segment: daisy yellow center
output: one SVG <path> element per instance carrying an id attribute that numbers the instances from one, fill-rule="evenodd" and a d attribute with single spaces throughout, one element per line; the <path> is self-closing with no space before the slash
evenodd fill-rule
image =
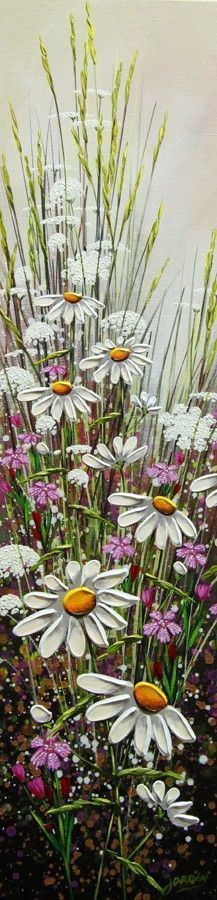
<path id="1" fill-rule="evenodd" d="M 64 300 L 67 302 L 72 304 L 77 303 L 82 299 L 82 294 L 78 294 L 71 292 L 65 292 L 64 295 Z"/>
<path id="2" fill-rule="evenodd" d="M 63 600 L 63 605 L 65 610 L 69 615 L 80 616 L 84 616 L 90 613 L 95 608 L 96 602 L 96 596 L 94 592 L 84 587 L 80 586 L 76 588 L 71 590 L 70 590 L 64 595 Z"/>
<path id="3" fill-rule="evenodd" d="M 143 682 L 138 682 L 135 686 L 133 691 L 136 702 L 140 708 L 144 711 L 148 713 L 154 713 L 159 712 L 165 708 L 168 702 L 167 698 L 163 691 L 159 688 L 151 683 Z"/>
<path id="4" fill-rule="evenodd" d="M 110 353 L 110 358 L 114 361 L 120 362 L 125 360 L 129 357 L 130 353 L 130 349 L 126 347 L 114 347 Z"/>
<path id="5" fill-rule="evenodd" d="M 64 396 L 69 394 L 72 390 L 72 386 L 71 382 L 67 381 L 54 381 L 51 386 L 54 393 L 60 396 Z"/>
<path id="6" fill-rule="evenodd" d="M 157 511 L 166 516 L 170 516 L 171 515 L 175 512 L 176 508 L 176 504 L 165 496 L 160 496 L 160 495 L 155 497 L 152 501 L 153 506 Z"/>

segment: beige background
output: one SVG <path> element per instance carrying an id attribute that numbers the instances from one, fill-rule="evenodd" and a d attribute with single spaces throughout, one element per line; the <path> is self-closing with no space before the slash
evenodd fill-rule
<path id="1" fill-rule="evenodd" d="M 184 259 L 185 263 L 185 282 L 189 282 L 195 248 L 199 245 L 197 287 L 201 287 L 201 263 L 211 230 L 216 224 L 217 95 L 217 2 L 179 2 L 168 0 L 92 0 L 92 14 L 94 19 L 100 76 L 97 83 L 105 89 L 110 89 L 113 66 L 122 58 L 126 69 L 135 48 L 139 50 L 128 134 L 134 149 L 132 160 L 136 154 L 138 142 L 139 112 L 142 92 L 141 133 L 145 133 L 153 105 L 157 100 L 157 110 L 151 138 L 153 143 L 165 109 L 169 111 L 168 132 L 155 178 L 148 214 L 148 223 L 152 221 L 160 201 L 164 200 L 165 210 L 161 233 L 153 262 L 153 271 L 157 272 L 165 257 L 170 256 L 171 264 L 167 279 L 179 272 L 169 301 L 175 303 L 178 298 Z M 46 124 L 50 101 L 49 91 L 41 67 L 38 39 L 39 33 L 45 41 L 62 111 L 74 108 L 72 85 L 68 22 L 70 12 L 74 12 L 80 48 L 84 37 L 84 0 L 1 0 L 0 70 L 1 74 L 0 115 L 0 146 L 6 151 L 13 174 L 16 196 L 23 226 L 25 221 L 24 206 L 16 153 L 11 135 L 7 101 L 11 98 L 22 126 L 22 138 L 25 149 L 29 150 L 29 106 L 33 114 L 33 131 L 37 125 L 36 109 L 42 126 Z"/>

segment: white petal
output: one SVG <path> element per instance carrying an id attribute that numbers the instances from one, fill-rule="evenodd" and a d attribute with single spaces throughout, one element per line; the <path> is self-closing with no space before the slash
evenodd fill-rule
<path id="1" fill-rule="evenodd" d="M 75 658 L 80 658 L 84 655 L 86 647 L 86 643 L 85 634 L 83 629 L 81 625 L 77 620 L 73 618 L 70 624 L 67 641 L 70 651 Z"/>
<path id="2" fill-rule="evenodd" d="M 126 738 L 134 728 L 138 714 L 138 708 L 133 706 L 127 710 L 122 713 L 117 720 L 112 726 L 109 733 L 109 741 L 115 744 L 122 740 Z"/>
<path id="3" fill-rule="evenodd" d="M 113 443 L 113 447 L 116 455 L 119 457 L 122 455 L 123 449 L 123 441 L 122 437 L 118 436 L 114 438 Z"/>
<path id="4" fill-rule="evenodd" d="M 25 605 L 29 608 L 35 610 L 45 609 L 56 602 L 59 598 L 59 594 L 47 594 L 44 592 L 38 592 L 34 591 L 25 595 L 24 599 Z"/>
<path id="5" fill-rule="evenodd" d="M 137 786 L 136 791 L 140 798 L 145 802 L 151 807 L 154 808 L 156 805 L 156 803 L 149 788 L 145 785 L 142 783 L 138 785 Z"/>
<path id="6" fill-rule="evenodd" d="M 79 583 L 80 583 L 81 573 L 81 568 L 78 562 L 72 561 L 67 564 L 66 569 L 66 574 L 67 578 L 70 582 L 71 583 L 75 584 L 76 588 Z"/>
<path id="7" fill-rule="evenodd" d="M 44 576 L 44 582 L 46 586 L 47 587 L 52 591 L 56 593 L 58 593 L 62 591 L 63 590 L 67 591 L 67 586 L 56 576 L 52 574 L 51 574 Z"/>
<path id="8" fill-rule="evenodd" d="M 160 780 L 156 780 L 153 785 L 153 796 L 156 797 L 156 800 L 161 803 L 164 799 L 165 793 L 165 786 L 164 782 Z"/>
<path id="9" fill-rule="evenodd" d="M 175 802 L 171 803 L 167 811 L 168 817 L 172 817 L 175 815 L 186 813 L 192 806 L 193 805 L 192 801 L 178 801 L 180 802 Z"/>
<path id="10" fill-rule="evenodd" d="M 108 570 L 107 572 L 101 573 L 94 579 L 94 586 L 97 591 L 107 590 L 116 586 L 117 585 L 121 584 L 124 579 L 128 576 L 129 572 L 129 566 L 124 566 L 122 567 L 118 567 L 115 569 Z"/>
<path id="11" fill-rule="evenodd" d="M 134 739 L 135 748 L 138 753 L 144 755 L 148 752 L 152 735 L 151 718 L 144 713 L 140 713 L 137 720 L 135 728 Z"/>
<path id="12" fill-rule="evenodd" d="M 155 529 L 156 525 L 158 519 L 157 514 L 154 510 L 153 512 L 148 511 L 148 513 L 141 523 L 137 528 L 135 534 L 136 539 L 140 542 L 148 539 L 151 535 Z"/>
<path id="13" fill-rule="evenodd" d="M 55 321 L 56 318 L 61 315 L 66 305 L 64 299 L 62 298 L 58 303 L 54 304 L 47 314 L 47 320 L 50 322 Z"/>
<path id="14" fill-rule="evenodd" d="M 94 559 L 95 560 L 91 560 L 84 565 L 82 569 L 81 582 L 82 586 L 83 585 L 91 581 L 99 575 L 100 571 L 100 562 Z"/>
<path id="15" fill-rule="evenodd" d="M 119 381 L 121 373 L 121 367 L 120 363 L 114 362 L 113 362 L 111 366 L 111 380 L 112 384 L 117 384 Z"/>
<path id="16" fill-rule="evenodd" d="M 23 637 L 24 636 L 33 634 L 38 632 L 44 629 L 52 620 L 55 615 L 55 610 L 52 608 L 50 609 L 39 612 L 39 611 L 27 617 L 17 624 L 13 630 L 13 633 L 17 636 Z"/>
<path id="17" fill-rule="evenodd" d="M 49 658 L 52 654 L 56 653 L 63 642 L 66 636 L 67 628 L 67 617 L 65 614 L 61 614 L 61 616 L 55 619 L 55 621 L 46 630 L 40 641 L 39 646 L 39 652 L 43 658 Z"/>
<path id="18" fill-rule="evenodd" d="M 102 472 L 105 469 L 109 466 L 108 462 L 104 462 L 98 457 L 92 454 L 84 454 L 83 457 L 84 464 L 93 469 L 100 470 L 101 468 Z"/>
<path id="19" fill-rule="evenodd" d="M 64 399 L 61 397 L 56 397 L 51 407 L 51 413 L 56 422 L 60 422 L 64 407 Z"/>
<path id="20" fill-rule="evenodd" d="M 109 606 L 117 606 L 123 609 L 128 608 L 135 603 L 139 602 L 139 597 L 117 590 L 112 590 L 110 591 L 100 591 L 98 595 L 98 602 L 105 602 Z"/>
<path id="21" fill-rule="evenodd" d="M 217 490 L 213 490 L 207 497 L 206 500 L 206 504 L 208 508 L 211 508 L 216 506 L 217 504 Z"/>
<path id="22" fill-rule="evenodd" d="M 200 821 L 198 817 L 179 814 L 180 815 L 174 815 L 172 820 L 173 824 L 177 827 L 182 827 L 184 828 L 192 826 L 190 825 L 195 825 L 199 823 L 199 821 Z"/>
<path id="23" fill-rule="evenodd" d="M 175 708 L 171 706 L 166 706 L 163 712 L 166 722 L 172 733 L 176 735 L 179 739 L 185 742 L 189 742 L 194 741 L 196 737 L 190 725 L 179 709 L 175 709 Z"/>
<path id="24" fill-rule="evenodd" d="M 69 420 L 74 421 L 75 421 L 75 412 L 74 405 L 76 401 L 74 397 L 74 403 L 69 395 L 68 398 L 66 395 L 64 402 L 64 404 L 65 412 Z"/>
<path id="25" fill-rule="evenodd" d="M 135 436 L 131 436 L 133 437 L 128 438 L 123 447 L 123 443 L 122 439 L 116 439 L 122 441 L 123 451 L 124 458 L 126 458 L 127 457 L 137 449 L 137 437 Z M 114 446 L 114 442 L 113 440 L 113 444 Z"/>
<path id="26" fill-rule="evenodd" d="M 144 445 L 142 446 L 127 456 L 126 460 L 128 464 L 133 464 L 140 459 L 145 456 L 145 455 L 147 451 L 147 445 Z"/>
<path id="27" fill-rule="evenodd" d="M 110 361 L 106 360 L 97 370 L 94 374 L 94 379 L 97 384 L 101 382 L 108 373 L 110 369 Z"/>
<path id="28" fill-rule="evenodd" d="M 18 397 L 18 399 L 22 402 L 31 402 L 35 400 L 42 399 L 47 395 L 50 394 L 50 388 L 48 387 L 42 387 L 38 386 L 40 387 L 35 387 L 19 392 Z"/>
<path id="29" fill-rule="evenodd" d="M 114 457 L 110 451 L 106 446 L 106 445 L 102 443 L 98 443 L 97 446 L 97 452 L 102 459 L 104 462 L 104 460 L 110 462 L 115 462 L 115 458 Z"/>
<path id="30" fill-rule="evenodd" d="M 197 531 L 194 525 L 188 517 L 182 512 L 178 510 L 176 510 L 175 514 L 175 518 L 182 532 L 189 537 L 196 537 L 197 535 Z"/>
<path id="31" fill-rule="evenodd" d="M 172 750 L 172 743 L 170 733 L 165 721 L 161 714 L 154 714 L 152 717 L 152 722 L 153 736 L 158 748 L 159 752 L 164 756 L 170 757 Z"/>
<path id="32" fill-rule="evenodd" d="M 168 790 L 165 797 L 165 807 L 167 808 L 168 805 L 176 801 L 180 795 L 180 790 L 179 792 L 178 788 L 173 787 Z"/>
<path id="33" fill-rule="evenodd" d="M 187 567 L 181 561 L 177 560 L 173 565 L 174 570 L 179 574 L 183 575 L 187 573 Z"/>
<path id="34" fill-rule="evenodd" d="M 120 679 L 98 674 L 90 673 L 78 676 L 77 681 L 78 686 L 85 690 L 89 691 L 92 693 L 100 694 L 109 695 L 126 688 L 132 687 L 130 682 L 124 681 Z"/>
<path id="35" fill-rule="evenodd" d="M 116 628 L 117 630 L 121 630 L 127 626 L 127 622 L 114 610 L 110 611 L 110 609 L 103 604 L 97 603 L 96 610 L 97 616 L 100 621 L 106 626 L 110 628 Z"/>
<path id="36" fill-rule="evenodd" d="M 167 519 L 167 527 L 169 534 L 170 539 L 173 545 L 176 546 L 181 546 L 182 544 L 182 536 L 181 531 L 178 525 L 174 516 L 169 516 Z"/>
<path id="37" fill-rule="evenodd" d="M 46 708 L 43 705 L 39 704 L 33 704 L 30 710 L 30 714 L 33 720 L 38 723 L 41 724 L 45 724 L 49 722 L 52 718 L 52 713 Z"/>
<path id="38" fill-rule="evenodd" d="M 109 503 L 116 506 L 127 507 L 135 507 L 137 503 L 140 505 L 144 502 L 148 500 L 148 499 L 145 495 L 129 493 L 116 492 L 116 493 L 111 494 L 108 498 Z"/>
<path id="39" fill-rule="evenodd" d="M 32 414 L 36 417 L 44 413 L 48 409 L 51 404 L 52 400 L 52 397 L 50 393 L 48 394 L 43 398 L 41 398 L 32 404 Z"/>
<path id="40" fill-rule="evenodd" d="M 85 616 L 84 621 L 85 628 L 89 638 L 92 642 L 98 646 L 102 646 L 106 647 L 108 646 L 108 642 L 105 630 L 104 630 L 103 626 L 97 618 L 97 616 L 93 613 L 88 614 L 90 615 Z"/>
<path id="41" fill-rule="evenodd" d="M 156 531 L 155 540 L 155 544 L 158 549 L 164 549 L 166 545 L 168 534 L 167 528 L 167 524 L 164 520 L 162 515 L 158 524 Z"/>
<path id="42" fill-rule="evenodd" d="M 95 703 L 91 705 L 88 709 L 86 713 L 86 717 L 88 721 L 92 722 L 101 721 L 112 718 L 118 715 L 122 712 L 126 705 L 129 701 L 129 695 L 125 694 L 118 694 L 108 700 L 102 700 Z"/>
<path id="43" fill-rule="evenodd" d="M 194 493 L 206 491 L 208 489 L 214 487 L 217 483 L 217 473 L 210 473 L 193 480 L 193 481 L 190 486 L 190 490 Z"/>
<path id="44" fill-rule="evenodd" d="M 136 523 L 142 520 L 146 521 L 146 516 L 150 515 L 149 514 L 149 508 L 144 504 L 135 508 L 125 512 L 121 513 L 118 518 L 118 524 L 122 527 L 127 527 Z"/>

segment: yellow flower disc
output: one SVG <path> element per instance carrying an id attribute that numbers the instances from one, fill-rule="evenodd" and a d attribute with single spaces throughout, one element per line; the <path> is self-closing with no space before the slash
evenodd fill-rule
<path id="1" fill-rule="evenodd" d="M 68 591 L 63 598 L 63 605 L 66 612 L 70 615 L 79 616 L 83 616 L 87 615 L 95 608 L 96 602 L 96 596 L 94 592 L 84 587 L 80 586 L 79 587 Z"/>
<path id="2" fill-rule="evenodd" d="M 169 516 L 173 514 L 176 509 L 176 504 L 165 496 L 156 496 L 152 501 L 152 503 L 155 509 L 162 514 L 166 516 Z"/>
<path id="3" fill-rule="evenodd" d="M 159 712 L 167 706 L 168 702 L 167 697 L 163 691 L 158 687 L 150 683 L 144 682 L 138 682 L 135 686 L 133 691 L 135 699 L 139 707 L 143 710 L 147 712 Z"/>
<path id="4" fill-rule="evenodd" d="M 129 356 L 131 352 L 129 348 L 119 347 L 114 347 L 110 353 L 110 358 L 114 361 L 122 361 L 126 360 Z"/>
<path id="5" fill-rule="evenodd" d="M 60 396 L 64 396 L 69 394 L 72 390 L 72 386 L 71 382 L 67 381 L 54 381 L 51 386 L 54 393 Z"/>
<path id="6" fill-rule="evenodd" d="M 77 303 L 81 300 L 83 295 L 82 294 L 78 294 L 71 292 L 65 292 L 64 295 L 64 300 L 69 303 Z"/>

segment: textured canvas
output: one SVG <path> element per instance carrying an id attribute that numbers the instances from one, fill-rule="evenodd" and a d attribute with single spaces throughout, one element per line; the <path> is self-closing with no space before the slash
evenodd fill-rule
<path id="1" fill-rule="evenodd" d="M 158 897 L 215 897 L 216 810 L 216 598 L 217 412 L 216 353 L 217 348 L 216 201 L 216 3 L 164 0 L 48 0 L 2 2 L 1 66 L 0 334 L 0 568 L 1 814 L 1 899 L 54 900 L 154 900 Z"/>

